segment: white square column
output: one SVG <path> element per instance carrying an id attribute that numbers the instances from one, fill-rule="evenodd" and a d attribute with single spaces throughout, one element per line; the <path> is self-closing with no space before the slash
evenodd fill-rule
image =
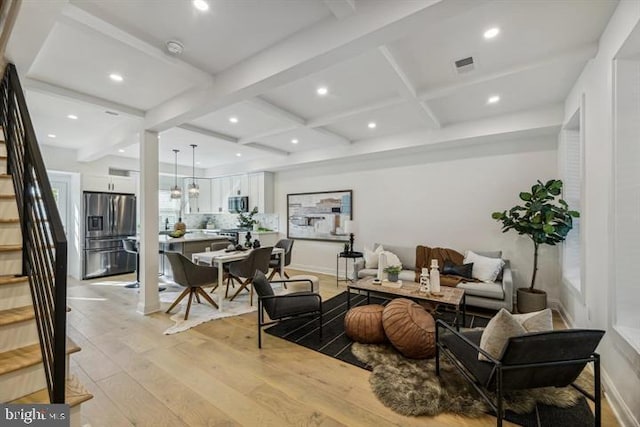
<path id="1" fill-rule="evenodd" d="M 160 310 L 158 287 L 159 213 L 159 137 L 157 132 L 146 130 L 140 133 L 140 184 L 138 196 L 140 200 L 140 219 L 139 250 L 140 262 L 138 267 L 140 272 L 140 290 L 137 311 L 142 314 L 150 314 Z"/>

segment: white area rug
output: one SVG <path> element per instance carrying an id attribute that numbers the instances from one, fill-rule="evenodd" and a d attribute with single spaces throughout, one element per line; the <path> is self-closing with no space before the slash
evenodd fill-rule
<path id="1" fill-rule="evenodd" d="M 254 306 L 249 306 L 249 292 L 244 292 L 232 301 L 225 299 L 222 312 L 200 297 L 201 303 L 197 303 L 194 297 L 191 305 L 188 320 L 184 321 L 184 315 L 188 301 L 188 295 L 172 310 L 170 319 L 176 323 L 163 332 L 166 334 L 173 334 L 185 331 L 202 323 L 217 319 L 235 316 L 257 311 L 257 297 L 254 295 Z M 170 305 L 180 294 L 185 289 L 181 287 L 169 286 L 166 291 L 160 293 L 160 301 Z M 210 294 L 213 300 L 218 303 L 217 290 L 214 294 Z M 204 290 L 209 293 L 210 288 Z"/>

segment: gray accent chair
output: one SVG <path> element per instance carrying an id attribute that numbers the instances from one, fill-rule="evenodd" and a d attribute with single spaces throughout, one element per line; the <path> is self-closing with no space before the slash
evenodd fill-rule
<path id="1" fill-rule="evenodd" d="M 188 293 L 189 297 L 184 319 L 187 320 L 194 295 L 197 302 L 200 303 L 199 295 L 201 296 L 216 308 L 218 307 L 214 300 L 201 288 L 204 286 L 217 285 L 218 270 L 217 267 L 206 266 L 194 264 L 192 261 L 181 254 L 174 252 L 166 252 L 165 254 L 170 262 L 173 273 L 173 280 L 178 284 L 185 287 L 185 289 L 172 304 L 166 312 L 169 313 Z"/>
<path id="2" fill-rule="evenodd" d="M 322 299 L 320 295 L 313 292 L 313 284 L 311 280 L 307 279 L 299 279 L 275 281 L 271 283 L 280 283 L 307 282 L 310 288 L 310 292 L 297 292 L 280 295 L 275 295 L 272 287 L 266 276 L 262 271 L 257 270 L 252 280 L 253 287 L 258 297 L 258 347 L 261 348 L 262 341 L 261 338 L 262 327 L 278 323 L 284 320 L 296 317 L 309 316 L 318 316 L 319 330 L 319 339 L 322 340 Z M 269 316 L 270 321 L 265 323 L 264 312 Z"/>
<path id="3" fill-rule="evenodd" d="M 531 333 L 509 338 L 500 358 L 495 358 L 479 347 L 483 330 L 474 330 L 459 332 L 442 320 L 436 320 L 436 352 L 435 365 L 436 375 L 440 375 L 440 356 L 443 355 L 453 363 L 462 375 L 480 394 L 493 410 L 497 418 L 496 426 L 502 426 L 504 393 L 509 391 L 545 387 L 565 387 L 570 385 L 595 403 L 595 426 L 601 426 L 601 402 L 600 357 L 595 351 L 605 331 L 599 330 L 575 329 Z M 588 363 L 594 363 L 594 390 L 593 395 L 573 383 Z M 487 357 L 488 361 L 478 360 L 479 353 Z"/>
<path id="4" fill-rule="evenodd" d="M 457 287 L 465 290 L 466 300 L 467 305 L 495 310 L 504 308 L 511 312 L 513 309 L 513 302 L 514 294 L 512 273 L 509 260 L 503 260 L 505 264 L 501 273 L 497 278 L 495 282 L 489 283 L 468 282 L 463 282 L 457 285 Z M 399 280 L 411 281 L 415 281 L 416 248 L 392 246 L 382 244 L 385 250 L 392 252 L 398 256 L 403 265 L 403 269 L 399 275 Z M 362 259 L 355 262 L 354 266 L 353 279 L 356 280 L 366 277 L 377 277 L 378 269 L 366 269 L 364 260 Z M 501 258 L 502 251 L 473 251 L 479 255 L 492 258 Z M 374 249 L 381 244 L 375 243 Z"/>

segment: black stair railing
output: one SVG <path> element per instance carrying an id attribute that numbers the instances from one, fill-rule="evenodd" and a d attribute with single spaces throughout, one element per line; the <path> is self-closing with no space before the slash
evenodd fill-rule
<path id="1" fill-rule="evenodd" d="M 28 276 L 34 307 L 46 379 L 51 403 L 65 403 L 66 349 L 67 243 L 62 223 L 41 154 L 15 66 L 8 64 L 0 88 L 0 123 L 3 127 L 7 152 L 7 172 L 12 175 L 23 239 L 22 258 L 22 274 Z"/>

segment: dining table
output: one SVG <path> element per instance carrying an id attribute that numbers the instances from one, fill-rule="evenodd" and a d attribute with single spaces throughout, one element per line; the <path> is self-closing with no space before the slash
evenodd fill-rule
<path id="1" fill-rule="evenodd" d="M 223 311 L 223 303 L 225 295 L 225 287 L 223 286 L 224 274 L 224 264 L 242 260 L 248 257 L 253 249 L 229 251 L 226 248 L 221 250 L 193 253 L 191 256 L 192 261 L 196 264 L 204 264 L 217 267 L 218 269 L 218 306 L 220 311 Z M 283 248 L 274 247 L 271 254 L 279 255 L 280 263 L 280 276 L 284 278 L 284 254 L 285 252 Z"/>

